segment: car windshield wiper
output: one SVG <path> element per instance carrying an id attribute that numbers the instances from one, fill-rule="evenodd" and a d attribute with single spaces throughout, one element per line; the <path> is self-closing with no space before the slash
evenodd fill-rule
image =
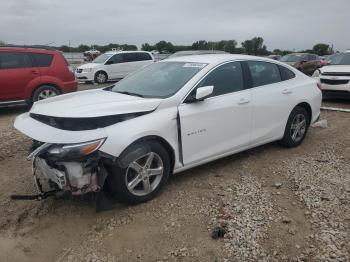
<path id="1" fill-rule="evenodd" d="M 136 93 L 125 91 L 115 91 L 118 93 L 129 95 L 133 96 L 144 97 L 143 95 Z"/>

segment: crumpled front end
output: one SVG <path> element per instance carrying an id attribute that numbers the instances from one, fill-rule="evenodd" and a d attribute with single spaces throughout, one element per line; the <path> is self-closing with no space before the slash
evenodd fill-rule
<path id="1" fill-rule="evenodd" d="M 99 139 L 93 141 L 75 144 L 68 144 L 64 145 L 47 143 L 42 143 L 27 157 L 32 163 L 32 173 L 38 192 L 36 195 L 26 196 L 16 195 L 11 197 L 14 199 L 29 199 L 40 200 L 50 196 L 60 197 L 74 195 L 80 195 L 92 192 L 99 192 L 102 188 L 107 174 L 102 161 L 101 154 L 98 150 L 106 139 Z"/>

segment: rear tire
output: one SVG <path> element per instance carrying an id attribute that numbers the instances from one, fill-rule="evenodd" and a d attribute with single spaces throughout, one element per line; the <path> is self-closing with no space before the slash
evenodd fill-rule
<path id="1" fill-rule="evenodd" d="M 129 204 L 136 204 L 148 201 L 155 197 L 168 180 L 170 172 L 170 159 L 168 153 L 161 145 L 154 141 L 147 141 L 133 145 L 123 153 L 118 163 L 106 167 L 109 174 L 107 177 L 106 182 L 108 191 L 120 201 Z"/>
<path id="2" fill-rule="evenodd" d="M 45 85 L 41 86 L 34 91 L 32 97 L 32 102 L 35 102 L 41 100 L 59 95 L 61 93 L 59 89 L 53 86 L 49 85 Z"/>
<path id="3" fill-rule="evenodd" d="M 99 84 L 103 84 L 107 82 L 108 78 L 108 76 L 105 72 L 101 71 L 98 71 L 95 75 L 95 79 L 94 77 L 95 82 Z"/>
<path id="4" fill-rule="evenodd" d="M 280 142 L 280 144 L 288 148 L 295 147 L 301 144 L 305 138 L 306 135 L 309 127 L 310 122 L 310 118 L 308 113 L 303 107 L 299 106 L 298 106 L 293 109 L 288 119 L 283 138 Z"/>

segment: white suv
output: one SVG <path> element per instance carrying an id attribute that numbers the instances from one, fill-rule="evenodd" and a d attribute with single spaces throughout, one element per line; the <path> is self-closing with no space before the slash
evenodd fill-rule
<path id="1" fill-rule="evenodd" d="M 121 79 L 140 68 L 154 62 L 154 58 L 152 54 L 148 52 L 140 51 L 111 51 L 105 53 L 98 57 L 90 63 L 85 64 L 77 68 L 75 74 L 78 81 L 83 81 L 87 82 L 94 81 L 100 84 L 107 82 L 109 80 Z"/>
<path id="2" fill-rule="evenodd" d="M 313 77 L 321 83 L 321 87 L 324 95 L 329 98 L 335 97 L 344 98 L 350 98 L 350 52 L 343 53 L 338 53 L 331 56 L 328 65 L 323 67 L 319 69 L 314 72 Z"/>

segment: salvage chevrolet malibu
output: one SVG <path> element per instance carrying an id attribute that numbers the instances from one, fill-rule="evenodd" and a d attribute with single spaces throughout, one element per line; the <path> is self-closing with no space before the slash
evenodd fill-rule
<path id="1" fill-rule="evenodd" d="M 36 148 L 29 157 L 32 161 L 34 178 L 39 191 L 38 198 L 43 198 L 50 193 L 76 195 L 90 192 L 107 191 L 122 201 L 129 203 L 139 203 L 152 199 L 166 183 L 170 175 L 232 154 L 273 141 L 280 141 L 285 147 L 295 147 L 302 143 L 310 124 L 319 118 L 322 96 L 316 81 L 293 68 L 277 61 L 251 56 L 220 54 L 173 58 L 149 65 L 110 87 L 64 95 L 36 102 L 30 111 L 17 117 L 15 127 L 35 141 Z M 36 176 L 37 166 L 50 185 L 50 191 L 42 191 L 42 181 Z"/>

